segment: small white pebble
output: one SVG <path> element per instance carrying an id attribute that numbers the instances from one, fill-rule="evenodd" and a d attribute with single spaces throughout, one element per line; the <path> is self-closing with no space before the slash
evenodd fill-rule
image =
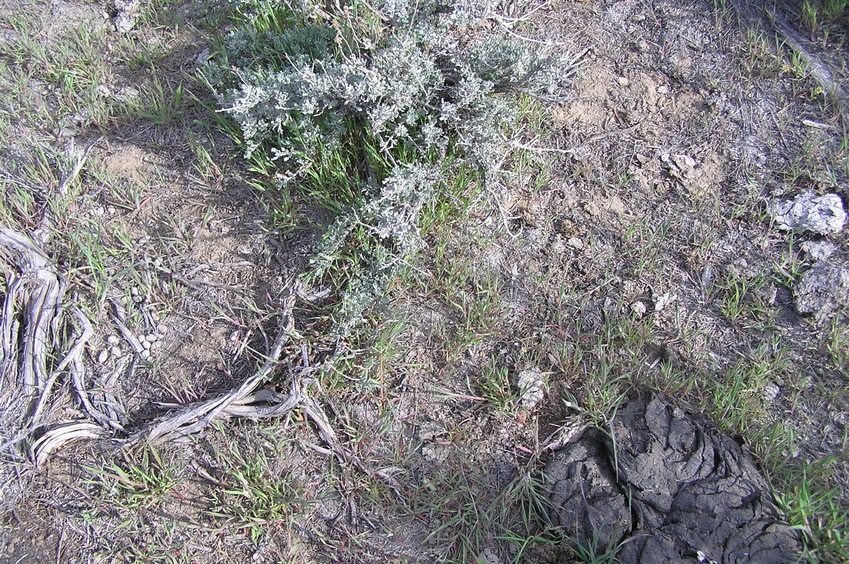
<path id="1" fill-rule="evenodd" d="M 106 362 L 109 356 L 109 352 L 107 349 L 103 349 L 98 355 L 97 359 L 98 363 L 102 364 Z"/>
<path id="2" fill-rule="evenodd" d="M 117 345 L 120 341 L 120 339 L 115 335 L 111 335 L 107 337 L 107 343 L 110 345 Z"/>
<path id="3" fill-rule="evenodd" d="M 775 400 L 779 396 L 781 391 L 778 385 L 773 382 L 768 382 L 764 387 L 762 391 L 762 396 L 765 401 L 770 402 Z"/>
<path id="4" fill-rule="evenodd" d="M 151 355 L 150 351 L 146 350 L 143 350 L 139 355 L 142 360 L 147 360 L 149 359 Z"/>
<path id="5" fill-rule="evenodd" d="M 116 209 L 112 206 L 108 206 L 106 209 L 106 210 L 110 215 L 115 213 Z"/>
<path id="6" fill-rule="evenodd" d="M 630 305 L 630 309 L 632 313 L 636 315 L 637 317 L 641 317 L 645 315 L 647 311 L 647 306 L 641 301 L 635 301 Z"/>
<path id="7" fill-rule="evenodd" d="M 143 341 L 140 341 L 143 348 L 146 350 L 150 349 L 151 345 L 151 343 L 150 342 L 146 340 L 141 340 Z"/>
<path id="8" fill-rule="evenodd" d="M 139 291 L 137 287 L 134 286 L 130 288 L 130 292 L 131 296 L 137 296 L 139 295 Z"/>
<path id="9" fill-rule="evenodd" d="M 111 347 L 110 352 L 113 356 L 117 358 L 122 356 L 122 352 L 120 348 L 118 346 L 115 346 Z"/>
<path id="10" fill-rule="evenodd" d="M 566 244 L 574 249 L 579 250 L 583 249 L 584 245 L 581 239 L 577 237 L 572 237 L 567 240 Z"/>
<path id="11" fill-rule="evenodd" d="M 160 335 L 164 335 L 168 333 L 168 328 L 165 324 L 161 324 L 156 327 L 156 332 Z"/>

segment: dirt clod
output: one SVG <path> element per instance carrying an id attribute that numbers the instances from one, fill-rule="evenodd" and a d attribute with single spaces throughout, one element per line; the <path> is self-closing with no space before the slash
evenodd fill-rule
<path id="1" fill-rule="evenodd" d="M 573 543 L 608 550 L 619 545 L 618 561 L 625 563 L 714 561 L 719 562 L 792 562 L 801 548 L 798 535 L 782 522 L 766 481 L 759 472 L 747 450 L 719 431 L 699 415 L 675 406 L 659 395 L 648 394 L 625 403 L 613 419 L 608 433 L 592 430 L 585 432 L 578 441 L 558 451 L 545 469 L 555 510 L 552 517 Z"/>
<path id="2" fill-rule="evenodd" d="M 819 318 L 823 317 L 836 308 L 849 303 L 849 270 L 826 261 L 818 263 L 809 270 L 794 288 L 796 309 L 801 313 L 814 313 Z"/>
<path id="3" fill-rule="evenodd" d="M 810 192 L 804 192 L 792 200 L 777 201 L 772 204 L 772 212 L 777 226 L 781 229 L 791 231 L 807 231 L 822 235 L 837 233 L 842 230 L 846 220 L 846 216 L 841 198 L 835 194 L 829 194 L 822 196 L 818 196 Z"/>
<path id="4" fill-rule="evenodd" d="M 811 261 L 820 261 L 828 259 L 838 248 L 832 243 L 828 241 L 807 241 L 801 244 L 801 249 Z"/>
<path id="5" fill-rule="evenodd" d="M 520 402 L 523 408 L 528 410 L 532 409 L 543 400 L 545 393 L 544 386 L 544 382 L 541 371 L 537 368 L 530 368 L 519 373 L 517 377 L 517 386 L 521 394 Z"/>

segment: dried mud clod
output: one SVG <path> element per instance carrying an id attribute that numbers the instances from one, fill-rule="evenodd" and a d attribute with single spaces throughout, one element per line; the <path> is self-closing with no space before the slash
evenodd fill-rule
<path id="1" fill-rule="evenodd" d="M 576 441 L 557 452 L 545 469 L 553 508 L 552 519 L 573 543 L 608 550 L 618 547 L 617 558 L 621 563 L 700 562 L 795 562 L 801 549 L 800 536 L 783 522 L 768 485 L 747 451 L 731 438 L 721 433 L 702 417 L 675 406 L 659 395 L 647 394 L 630 401 L 620 409 L 611 424 L 611 433 L 589 430 Z"/>

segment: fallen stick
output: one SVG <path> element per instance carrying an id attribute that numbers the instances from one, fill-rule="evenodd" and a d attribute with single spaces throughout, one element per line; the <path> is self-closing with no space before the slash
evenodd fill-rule
<path id="1" fill-rule="evenodd" d="M 47 356 L 45 348 L 50 340 L 49 331 L 54 317 L 58 314 L 59 300 L 64 288 L 53 264 L 27 236 L 6 227 L 0 227 L 0 245 L 4 250 L 1 256 L 16 267 L 20 274 L 13 277 L 6 294 L 4 306 L 3 335 L 9 338 L 8 353 L 4 353 L 4 364 L 12 362 L 19 363 L 20 376 L 26 393 L 32 397 L 47 383 L 46 371 Z M 24 316 L 23 354 L 17 355 L 16 332 L 12 332 L 9 324 L 14 321 L 18 295 L 25 297 Z M 3 373 L 18 371 L 6 366 Z"/>

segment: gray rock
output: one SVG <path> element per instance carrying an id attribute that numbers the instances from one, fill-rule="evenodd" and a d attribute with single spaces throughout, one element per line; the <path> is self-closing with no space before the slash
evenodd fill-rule
<path id="1" fill-rule="evenodd" d="M 576 441 L 557 451 L 545 470 L 552 507 L 551 517 L 571 543 L 579 543 L 586 547 L 595 544 L 597 554 L 618 546 L 616 559 L 623 564 L 721 562 L 773 563 L 797 562 L 801 550 L 800 535 L 783 522 L 768 485 L 748 452 L 735 441 L 717 430 L 704 417 L 675 406 L 659 395 L 648 394 L 625 403 L 611 422 L 615 443 L 606 433 L 589 429 Z"/>
<path id="2" fill-rule="evenodd" d="M 830 194 L 819 196 L 807 191 L 800 194 L 793 200 L 780 200 L 772 202 L 770 206 L 770 212 L 779 229 L 791 231 L 807 231 L 823 235 L 840 232 L 843 228 L 846 220 L 842 199 L 836 194 Z"/>
<path id="3" fill-rule="evenodd" d="M 820 261 L 828 259 L 837 249 L 836 245 L 828 241 L 823 240 L 819 241 L 805 241 L 801 246 L 801 250 L 813 261 Z"/>
<path id="4" fill-rule="evenodd" d="M 804 314 L 815 314 L 819 317 L 823 317 L 839 307 L 849 303 L 849 270 L 825 261 L 816 264 L 806 273 L 793 289 L 795 300 L 795 306 L 798 312 Z"/>
<path id="5" fill-rule="evenodd" d="M 530 368 L 519 373 L 517 377 L 517 387 L 521 395 L 520 400 L 521 405 L 524 409 L 531 410 L 544 398 L 544 392 L 545 383 L 541 371 L 537 368 Z"/>
<path id="6" fill-rule="evenodd" d="M 122 33 L 126 33 L 133 29 L 139 16 L 141 5 L 141 0 L 112 0 L 112 7 L 113 23 L 117 31 Z"/>

